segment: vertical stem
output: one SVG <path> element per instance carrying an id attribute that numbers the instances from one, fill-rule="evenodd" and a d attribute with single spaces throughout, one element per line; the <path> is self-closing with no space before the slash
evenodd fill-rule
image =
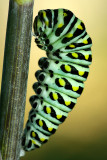
<path id="1" fill-rule="evenodd" d="M 21 139 L 23 128 L 24 116 L 25 108 L 26 92 L 28 75 L 29 61 L 31 42 L 31 31 L 32 27 L 33 9 L 33 0 L 10 0 L 8 18 L 7 29 L 5 47 L 4 58 L 3 73 L 2 80 L 1 93 L 0 114 L 0 147 L 2 158 L 4 160 L 19 160 L 19 158 Z"/>

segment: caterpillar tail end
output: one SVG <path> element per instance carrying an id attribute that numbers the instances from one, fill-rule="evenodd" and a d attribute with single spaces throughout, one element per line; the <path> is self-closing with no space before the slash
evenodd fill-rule
<path id="1" fill-rule="evenodd" d="M 20 157 L 21 157 L 25 156 L 25 152 L 23 148 L 21 148 L 20 153 Z"/>

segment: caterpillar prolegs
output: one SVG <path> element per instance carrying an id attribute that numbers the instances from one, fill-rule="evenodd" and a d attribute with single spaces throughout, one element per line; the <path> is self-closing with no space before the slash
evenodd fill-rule
<path id="1" fill-rule="evenodd" d="M 66 118 L 68 114 L 73 108 L 77 101 L 77 99 L 81 94 L 83 90 L 84 86 L 84 82 L 87 78 L 89 71 L 89 65 L 91 64 L 92 58 L 91 48 L 92 44 L 91 38 L 90 38 L 85 29 L 84 23 L 79 19 L 70 11 L 66 9 L 58 9 L 52 10 L 48 9 L 39 11 L 38 16 L 36 16 L 34 23 L 34 32 L 36 37 L 35 41 L 38 47 L 46 51 L 47 57 L 48 58 L 44 57 L 39 60 L 39 65 L 41 70 L 37 71 L 35 75 L 38 81 L 32 86 L 36 94 L 30 98 L 30 102 L 32 106 L 32 108 L 29 114 L 29 118 L 26 125 L 23 136 L 22 141 L 22 145 L 24 150 L 29 151 L 40 147 L 43 143 L 47 142 L 50 136 L 56 131 L 58 127 Z"/>

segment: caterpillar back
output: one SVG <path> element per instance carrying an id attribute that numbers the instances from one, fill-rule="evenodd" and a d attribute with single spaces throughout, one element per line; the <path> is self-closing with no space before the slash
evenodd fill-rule
<path id="1" fill-rule="evenodd" d="M 46 51 L 47 57 L 48 58 L 44 57 L 39 60 L 39 65 L 41 70 L 37 71 L 35 75 L 38 81 L 32 86 L 36 94 L 30 98 L 30 102 L 32 106 L 32 108 L 29 114 L 29 118 L 26 125 L 23 136 L 22 141 L 22 145 L 25 151 L 29 151 L 39 147 L 44 143 L 47 142 L 50 136 L 55 133 L 58 127 L 66 118 L 68 114 L 73 108 L 77 101 L 77 99 L 81 94 L 84 88 L 84 84 L 83 82 L 87 79 L 89 71 L 89 65 L 91 64 L 92 58 L 91 48 L 92 44 L 91 38 L 90 38 L 85 29 L 84 23 L 79 19 L 70 11 L 66 9 L 58 9 L 52 10 L 48 9 L 39 11 L 38 16 L 36 16 L 34 23 L 34 32 L 36 37 L 35 41 L 38 47 Z"/>

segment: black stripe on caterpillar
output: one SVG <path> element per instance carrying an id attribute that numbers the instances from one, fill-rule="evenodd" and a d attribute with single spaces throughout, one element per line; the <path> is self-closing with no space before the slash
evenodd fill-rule
<path id="1" fill-rule="evenodd" d="M 34 32 L 36 37 L 35 41 L 38 47 L 45 50 L 48 58 L 44 57 L 39 60 L 39 65 L 41 70 L 37 71 L 35 75 L 38 81 L 32 86 L 36 94 L 30 98 L 30 102 L 32 106 L 26 126 L 24 132 L 22 140 L 22 145 L 24 150 L 29 151 L 39 147 L 44 143 L 48 141 L 50 135 L 52 135 L 56 131 L 58 127 L 66 118 L 68 114 L 73 108 L 77 101 L 77 99 L 81 94 L 84 88 L 84 84 L 83 82 L 87 79 L 89 71 L 89 65 L 91 64 L 92 58 L 91 48 L 92 44 L 91 38 L 90 38 L 85 29 L 84 23 L 79 19 L 70 11 L 66 9 L 58 9 L 52 10 L 48 9 L 39 11 L 38 16 L 36 16 L 34 23 Z"/>

